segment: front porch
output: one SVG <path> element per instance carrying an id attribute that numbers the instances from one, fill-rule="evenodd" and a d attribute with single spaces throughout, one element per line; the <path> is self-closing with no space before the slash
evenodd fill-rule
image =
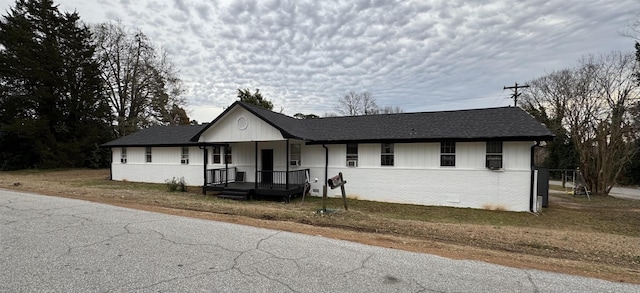
<path id="1" fill-rule="evenodd" d="M 218 192 L 218 197 L 243 200 L 255 198 L 280 198 L 287 202 L 292 198 L 303 194 L 309 178 L 309 169 L 305 169 L 290 171 L 256 171 L 255 178 L 258 178 L 253 182 L 249 182 L 245 181 L 246 171 L 240 171 L 235 167 L 227 167 L 229 168 L 209 169 L 206 170 L 206 183 L 202 190 L 206 194 L 207 191 Z"/>

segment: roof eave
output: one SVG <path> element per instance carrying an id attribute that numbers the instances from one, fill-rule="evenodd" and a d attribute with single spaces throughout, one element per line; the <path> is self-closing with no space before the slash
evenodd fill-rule
<path id="1" fill-rule="evenodd" d="M 258 117 L 271 126 L 279 130 L 284 138 L 298 138 L 298 137 L 288 132 L 282 127 L 273 122 L 265 117 L 261 115 L 243 103 L 240 103 L 238 100 L 238 104 L 251 113 L 257 117 Z"/>
<path id="2" fill-rule="evenodd" d="M 187 142 L 183 143 L 161 143 L 153 144 L 155 143 L 135 144 L 118 143 L 116 144 L 103 144 L 99 146 L 101 147 L 107 148 L 118 147 L 170 147 L 191 146 L 197 146 L 202 144 L 203 143 L 195 142 Z"/>
<path id="3" fill-rule="evenodd" d="M 459 137 L 457 138 L 453 137 L 431 138 L 391 138 L 369 139 L 334 140 L 309 140 L 305 143 L 310 145 L 327 144 L 365 143 L 417 143 L 440 142 L 446 141 L 465 142 L 497 141 L 548 141 L 553 140 L 554 135 L 545 135 L 543 136 L 522 136 L 500 137 L 480 137 L 468 138 Z"/>
<path id="4" fill-rule="evenodd" d="M 198 142 L 201 135 L 207 130 L 216 122 L 222 118 L 227 113 L 239 103 L 239 101 L 235 101 L 232 105 L 228 107 L 219 115 L 212 121 L 210 122 L 202 129 L 195 135 L 189 140 L 193 142 Z"/>

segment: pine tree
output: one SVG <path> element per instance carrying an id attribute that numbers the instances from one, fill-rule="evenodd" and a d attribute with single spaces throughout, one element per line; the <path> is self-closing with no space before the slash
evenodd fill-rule
<path id="1" fill-rule="evenodd" d="M 247 103 L 259 106 L 266 109 L 271 110 L 273 109 L 273 105 L 272 102 L 263 97 L 261 93 L 260 94 L 259 89 L 256 89 L 255 93 L 252 94 L 248 88 L 243 90 L 239 89 L 238 88 L 238 92 L 237 96 L 239 100 Z"/>
<path id="2" fill-rule="evenodd" d="M 92 44 L 90 30 L 80 23 L 78 13 L 61 13 L 51 0 L 18 0 L 15 6 L 0 21 L 0 106 L 3 110 L 0 117 L 0 168 L 7 169 L 42 167 L 71 167 L 104 165 L 106 160 L 105 153 L 99 149 L 98 145 L 110 139 L 109 124 L 109 108 L 102 99 L 99 66 L 93 58 L 95 49 Z"/>

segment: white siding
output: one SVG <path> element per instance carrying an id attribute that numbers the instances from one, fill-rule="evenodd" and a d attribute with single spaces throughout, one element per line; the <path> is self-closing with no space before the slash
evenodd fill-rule
<path id="1" fill-rule="evenodd" d="M 436 167 L 439 166 L 440 158 L 440 143 L 416 143 L 414 144 L 395 144 L 394 148 L 395 166 L 401 167 L 414 168 Z"/>
<path id="2" fill-rule="evenodd" d="M 121 147 L 116 148 L 112 148 L 112 179 L 120 181 L 145 182 L 154 183 L 164 183 L 174 177 L 178 178 L 184 177 L 188 185 L 197 186 L 201 186 L 203 182 L 203 160 L 202 151 L 197 147 L 189 147 L 189 164 L 181 164 L 181 159 L 182 147 L 152 147 L 152 162 L 147 164 L 146 159 L 145 147 L 127 147 L 127 163 L 120 163 Z"/>
<path id="3" fill-rule="evenodd" d="M 456 145 L 456 164 L 455 169 L 485 169 L 486 147 L 486 142 L 457 142 Z M 439 158 L 440 152 L 440 148 L 437 149 L 438 155 L 438 167 L 440 162 Z"/>
<path id="4" fill-rule="evenodd" d="M 112 179 L 120 181 L 142 182 L 155 183 L 164 183 L 170 179 L 183 177 L 188 185 L 193 186 L 202 186 L 203 182 L 203 171 L 202 164 L 198 165 L 162 164 L 126 164 L 114 163 L 112 166 Z"/>
<path id="5" fill-rule="evenodd" d="M 127 163 L 145 163 L 145 148 L 143 147 L 127 147 Z M 117 161 L 120 162 L 119 158 Z"/>
<path id="6" fill-rule="evenodd" d="M 302 145 L 302 154 L 301 152 L 302 160 L 302 167 L 306 168 L 311 167 L 317 167 L 325 165 L 325 149 L 320 145 Z M 346 154 L 346 148 L 343 144 L 338 146 L 331 146 L 333 147 L 342 148 Z"/>
<path id="7" fill-rule="evenodd" d="M 534 145 L 530 142 L 504 142 L 503 145 L 503 158 L 504 168 L 510 170 L 530 170 L 531 158 L 531 146 Z"/>
<path id="8" fill-rule="evenodd" d="M 456 147 L 456 167 L 440 167 L 440 143 L 399 143 L 394 145 L 395 166 L 380 166 L 380 144 L 358 144 L 358 167 L 346 167 L 346 145 L 327 145 L 329 156 L 328 173 L 330 177 L 342 172 L 347 181 L 346 190 L 349 196 L 365 200 L 430 205 L 527 211 L 529 207 L 530 173 L 530 148 L 533 142 L 504 142 L 503 147 L 503 170 L 494 171 L 485 169 L 486 142 L 457 142 Z M 129 147 L 127 151 L 127 164 L 120 164 L 120 148 L 113 148 L 113 179 L 144 182 L 162 183 L 174 177 L 184 177 L 189 185 L 201 185 L 203 181 L 203 151 L 196 147 L 190 147 L 190 165 L 180 165 L 181 147 L 152 148 L 153 162 L 145 163 L 145 147 Z M 254 181 L 256 167 L 261 170 L 261 149 L 274 149 L 274 170 L 284 171 L 287 167 L 286 140 L 276 141 L 262 141 L 258 143 L 258 157 L 256 162 L 255 142 L 232 143 L 232 164 L 228 165 L 246 173 L 245 181 Z M 305 145 L 301 141 L 291 140 L 290 143 L 301 143 L 301 167 L 289 167 L 289 170 L 310 169 L 312 195 L 320 196 L 325 180 L 325 149 L 320 145 Z M 212 152 L 209 146 L 209 163 L 207 168 L 224 168 L 224 160 L 219 164 L 212 164 Z M 339 189 L 328 191 L 331 196 L 339 195 Z"/>
<path id="9" fill-rule="evenodd" d="M 358 144 L 358 166 L 365 167 L 379 167 L 381 164 L 381 148 L 380 144 Z M 346 148 L 345 151 L 338 156 L 343 159 L 346 165 Z M 331 153 L 330 157 L 334 158 L 333 157 L 339 154 Z M 337 164 L 331 164 L 331 166 L 340 166 Z"/>
<path id="10" fill-rule="evenodd" d="M 200 142 L 237 142 L 260 141 L 265 141 L 282 140 L 284 139 L 280 131 L 254 115 L 242 107 L 235 107 L 200 136 Z M 241 117 L 246 120 L 246 128 L 242 129 L 238 126 L 238 122 Z"/>
<path id="11" fill-rule="evenodd" d="M 456 147 L 456 167 L 440 167 L 440 143 L 395 144 L 394 148 L 395 166 L 380 166 L 380 144 L 360 144 L 358 151 L 358 167 L 352 168 L 346 167 L 346 145 L 329 145 L 329 178 L 341 172 L 349 183 L 345 186 L 348 195 L 359 199 L 416 204 L 525 211 L 529 210 L 530 172 L 529 162 L 531 142 L 505 142 L 503 146 L 503 158 L 504 166 L 502 170 L 494 171 L 485 169 L 486 142 L 457 142 Z M 304 168 L 311 168 L 311 179 L 317 178 L 318 182 L 312 182 L 312 194 L 319 196 L 325 181 L 324 174 L 325 153 L 321 145 L 306 146 L 303 152 Z M 329 190 L 330 195 L 339 195 L 340 189 Z"/>
<path id="12" fill-rule="evenodd" d="M 121 161 L 121 152 L 122 148 L 118 147 L 116 148 L 111 148 L 111 152 L 112 158 L 111 162 L 114 163 L 120 163 Z"/>
<path id="13" fill-rule="evenodd" d="M 342 172 L 345 179 L 348 183 L 345 186 L 348 196 L 365 200 L 415 204 L 494 209 L 501 209 L 515 211 L 527 211 L 529 207 L 529 188 L 530 171 L 504 171 L 476 170 L 438 169 L 372 168 L 363 168 L 329 167 L 329 173 L 330 177 Z M 312 183 L 312 188 L 321 191 L 324 183 L 324 168 L 311 168 L 311 177 L 319 179 L 317 183 Z M 339 196 L 340 189 L 329 190 L 330 195 Z M 322 195 L 318 193 L 313 195 Z"/>

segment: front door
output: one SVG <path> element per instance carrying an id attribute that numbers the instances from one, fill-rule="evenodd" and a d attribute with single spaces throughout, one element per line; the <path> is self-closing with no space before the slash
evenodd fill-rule
<path id="1" fill-rule="evenodd" d="M 262 183 L 269 183 L 267 184 L 273 183 L 273 172 L 274 164 L 273 149 L 262 149 L 261 152 L 261 162 L 262 170 L 261 168 L 262 179 Z"/>

